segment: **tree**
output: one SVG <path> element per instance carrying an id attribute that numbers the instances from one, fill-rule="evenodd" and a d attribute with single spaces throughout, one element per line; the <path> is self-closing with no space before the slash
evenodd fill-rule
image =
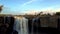
<path id="1" fill-rule="evenodd" d="M 47 13 L 47 16 L 51 16 L 51 14 L 49 13 Z"/>
<path id="2" fill-rule="evenodd" d="M 0 13 L 2 11 L 3 5 L 1 5 L 0 8 Z"/>
<path id="3" fill-rule="evenodd" d="M 43 12 L 42 11 L 36 15 L 38 15 L 38 16 L 42 14 Z"/>
<path id="4" fill-rule="evenodd" d="M 56 15 L 60 15 L 60 12 L 56 12 Z"/>

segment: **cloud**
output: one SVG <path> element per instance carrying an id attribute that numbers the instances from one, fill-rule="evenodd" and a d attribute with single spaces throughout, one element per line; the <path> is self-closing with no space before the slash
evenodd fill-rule
<path id="1" fill-rule="evenodd" d="M 23 3 L 22 6 L 24 6 L 33 2 L 38 1 L 36 0 L 30 0 L 30 1 Z"/>
<path id="2" fill-rule="evenodd" d="M 29 10 L 25 13 L 29 15 L 34 15 L 38 14 L 37 10 Z"/>
<path id="3" fill-rule="evenodd" d="M 56 6 L 49 6 L 51 7 L 42 8 L 41 11 L 56 11 L 60 10 L 60 7 Z"/>
<path id="4" fill-rule="evenodd" d="M 39 11 L 41 11 L 45 14 L 49 13 L 52 14 L 58 12 L 60 12 L 60 8 L 57 6 L 53 6 L 55 7 L 51 6 L 49 7 L 43 8 Z"/>

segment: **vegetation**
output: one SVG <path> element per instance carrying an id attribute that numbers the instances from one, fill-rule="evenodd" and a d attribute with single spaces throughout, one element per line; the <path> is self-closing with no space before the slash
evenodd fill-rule
<path id="1" fill-rule="evenodd" d="M 59 17 L 60 13 L 60 12 L 56 12 L 56 16 L 57 14 Z"/>
<path id="2" fill-rule="evenodd" d="M 1 5 L 0 8 L 0 13 L 2 11 L 3 5 Z"/>

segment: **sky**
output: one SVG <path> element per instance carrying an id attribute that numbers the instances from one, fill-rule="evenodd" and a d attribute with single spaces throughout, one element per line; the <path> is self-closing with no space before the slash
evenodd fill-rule
<path id="1" fill-rule="evenodd" d="M 13 14 L 21 14 L 28 13 L 32 13 L 41 11 L 50 10 L 50 11 L 54 10 L 57 11 L 55 10 L 60 10 L 60 0 L 0 0 L 0 5 L 3 5 L 4 6 L 2 12 L 0 13 Z"/>

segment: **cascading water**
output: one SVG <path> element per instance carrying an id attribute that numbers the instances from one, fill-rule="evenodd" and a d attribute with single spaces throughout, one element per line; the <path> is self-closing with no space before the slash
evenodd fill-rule
<path id="1" fill-rule="evenodd" d="M 15 20 L 14 27 L 14 31 L 15 29 L 18 33 L 19 34 L 28 34 L 28 19 L 27 19 L 23 17 L 16 17 Z"/>

